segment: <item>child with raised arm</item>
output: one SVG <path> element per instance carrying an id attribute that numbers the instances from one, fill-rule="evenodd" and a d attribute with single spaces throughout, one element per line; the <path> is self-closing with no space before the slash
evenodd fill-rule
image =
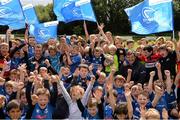
<path id="1" fill-rule="evenodd" d="M 163 71 L 165 72 L 166 77 L 165 84 L 162 80 L 158 80 L 154 82 L 154 85 L 153 83 L 153 79 L 155 72 L 151 72 L 150 74 L 149 87 L 149 96 L 151 101 L 153 100 L 154 96 L 153 86 L 158 86 L 163 90 L 163 94 L 160 98 L 160 99 L 155 107 L 160 113 L 161 119 L 162 117 L 162 113 L 164 108 L 166 110 L 170 113 L 172 112 L 170 111 L 174 112 L 174 113 L 173 113 L 172 113 L 172 117 L 175 117 L 174 114 L 176 112 L 177 114 L 176 105 L 176 98 L 174 90 L 173 83 L 170 77 L 170 71 L 168 70 Z"/>
<path id="2" fill-rule="evenodd" d="M 37 103 L 33 101 L 32 102 L 31 95 L 31 91 L 33 83 L 34 79 L 35 81 L 35 76 L 30 76 L 29 79 L 29 81 L 26 87 L 26 96 L 29 108 L 29 110 L 26 116 L 26 119 L 52 119 L 53 109 L 54 109 L 57 96 L 57 80 L 58 80 L 56 76 L 56 78 L 52 77 L 52 83 L 54 91 L 54 92 L 55 93 L 50 95 L 49 86 L 47 84 L 50 82 L 48 81 L 44 81 L 44 87 L 46 88 L 41 88 L 37 89 L 36 96 L 37 94 Z"/>
<path id="3" fill-rule="evenodd" d="M 96 98 L 90 98 L 90 100 L 88 102 L 87 107 L 85 107 L 83 106 L 81 101 L 79 100 L 81 99 L 77 100 L 77 102 L 78 106 L 82 113 L 83 118 L 86 119 L 103 119 L 104 117 L 103 110 L 104 112 L 103 106 L 104 108 L 103 103 L 101 100 L 97 100 Z"/>
<path id="4" fill-rule="evenodd" d="M 60 81 L 60 87 L 62 91 L 62 93 L 65 99 L 68 104 L 70 113 L 69 118 L 70 119 L 82 119 L 81 113 L 82 114 L 77 105 L 77 98 L 79 95 L 80 94 L 82 96 L 81 101 L 84 106 L 86 106 L 93 87 L 95 81 L 95 77 L 91 77 L 91 80 L 84 94 L 84 89 L 82 87 L 78 86 L 74 86 L 70 88 L 70 95 L 67 91 L 64 86 L 62 81 Z"/>
<path id="5" fill-rule="evenodd" d="M 70 51 L 65 51 L 65 53 L 67 56 L 67 62 L 71 69 L 70 68 L 71 73 L 75 73 L 74 72 L 76 68 L 77 67 L 78 67 L 81 62 L 81 58 L 82 59 L 80 54 L 79 53 L 79 47 L 77 45 L 73 45 L 72 48 L 73 49 L 69 52 Z"/>
<path id="6" fill-rule="evenodd" d="M 118 103 L 116 101 L 116 97 L 114 95 L 114 91 L 112 85 L 113 84 L 108 84 L 107 86 L 109 87 L 107 88 L 109 97 L 110 98 L 109 103 L 111 107 L 113 113 L 112 115 L 114 116 L 111 116 L 115 119 L 120 119 L 124 120 L 127 119 L 131 119 L 133 114 L 132 104 L 131 91 L 126 89 L 125 94 L 127 103 L 124 102 L 123 104 L 122 102 Z M 107 116 L 104 117 L 107 119 L 113 119 L 111 118 L 107 118 Z M 128 82 L 127 84 L 129 84 Z M 107 115 L 106 113 L 105 115 Z"/>
<path id="7" fill-rule="evenodd" d="M 60 59 L 61 53 L 56 50 L 58 49 L 54 46 L 49 46 L 48 48 L 49 54 L 48 59 L 50 63 L 53 68 L 53 70 L 54 68 L 56 72 L 59 73 L 61 65 L 60 63 Z"/>

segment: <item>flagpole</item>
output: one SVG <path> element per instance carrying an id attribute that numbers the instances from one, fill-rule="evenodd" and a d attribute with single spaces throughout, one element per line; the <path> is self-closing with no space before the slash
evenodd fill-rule
<path id="1" fill-rule="evenodd" d="M 173 39 L 175 42 L 175 31 L 173 29 Z"/>
<path id="2" fill-rule="evenodd" d="M 175 36 L 174 23 L 174 11 L 173 10 L 174 6 L 173 1 L 171 2 L 172 6 L 172 18 L 173 30 L 173 39 L 175 42 Z"/>

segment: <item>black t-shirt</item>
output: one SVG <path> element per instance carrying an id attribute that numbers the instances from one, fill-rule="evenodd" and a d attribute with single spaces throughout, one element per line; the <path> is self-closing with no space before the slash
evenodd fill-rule
<path id="1" fill-rule="evenodd" d="M 176 75 L 176 61 L 177 57 L 176 56 L 176 52 L 175 51 L 169 52 L 167 56 L 163 58 L 163 57 L 159 59 L 160 65 L 161 63 L 161 67 L 163 78 L 165 74 L 164 75 L 164 70 L 169 70 L 171 74 L 171 76 L 175 77 Z"/>

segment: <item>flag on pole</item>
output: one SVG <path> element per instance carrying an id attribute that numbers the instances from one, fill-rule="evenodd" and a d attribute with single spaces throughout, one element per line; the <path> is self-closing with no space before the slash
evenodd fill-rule
<path id="1" fill-rule="evenodd" d="M 131 23 L 132 31 L 133 32 L 138 34 L 142 34 L 142 35 L 155 33 L 168 31 L 172 31 L 174 26 L 173 25 L 173 19 L 172 0 L 146 0 L 132 7 L 125 9 L 125 11 L 128 16 Z"/>
<path id="2" fill-rule="evenodd" d="M 29 25 L 35 24 L 39 24 L 39 21 L 34 8 L 32 4 L 28 4 L 28 5 L 23 6 L 24 19 L 14 22 L 13 22 L 8 25 L 10 29 L 15 30 L 17 30 L 25 28 L 25 24 L 27 23 Z"/>
<path id="3" fill-rule="evenodd" d="M 12 23 L 16 23 L 15 22 L 24 20 L 24 17 L 21 4 L 19 0 L 1 0 L 0 3 L 0 25 L 8 25 Z"/>
<path id="4" fill-rule="evenodd" d="M 51 38 L 52 38 L 56 39 L 57 37 L 57 29 L 58 21 L 51 21 L 53 22 L 48 22 L 40 24 L 29 25 L 31 26 L 30 27 L 29 31 L 30 35 L 34 36 L 37 42 L 38 43 L 43 44 L 41 43 L 45 43 Z"/>
<path id="5" fill-rule="evenodd" d="M 8 25 L 10 29 L 15 30 L 23 29 L 26 28 L 25 24 L 25 20 L 20 20 L 22 21 L 18 21 L 14 23 L 11 23 Z"/>
<path id="6" fill-rule="evenodd" d="M 84 20 L 96 22 L 96 18 L 91 4 L 91 0 L 54 0 L 54 7 L 53 9 L 55 14 L 56 14 L 58 22 L 59 21 L 61 21 L 66 23 L 78 20 Z"/>
<path id="7" fill-rule="evenodd" d="M 26 23 L 30 25 L 31 24 L 39 24 L 39 21 L 35 10 L 32 4 L 28 4 L 28 5 L 23 6 L 23 10 L 26 22 Z"/>

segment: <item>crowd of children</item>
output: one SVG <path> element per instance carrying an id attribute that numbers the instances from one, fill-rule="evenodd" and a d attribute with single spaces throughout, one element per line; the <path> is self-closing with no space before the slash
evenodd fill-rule
<path id="1" fill-rule="evenodd" d="M 57 40 L 53 39 L 49 39 L 47 43 L 43 44 L 37 44 L 35 38 L 27 35 L 28 28 L 26 29 L 24 41 L 19 38 L 11 39 L 11 30 L 7 30 L 5 40 L 0 39 L 0 119 L 109 119 L 139 119 L 143 120 L 154 119 L 180 119 L 180 42 L 166 39 L 161 37 L 154 41 L 148 41 L 145 37 L 135 42 L 132 40 L 126 40 L 119 36 L 112 36 L 111 32 L 104 32 L 102 24 L 98 26 L 99 33 L 89 35 L 87 29 L 86 23 L 84 21 L 85 38 L 79 36 L 73 35 L 69 38 L 65 35 L 60 36 Z"/>

